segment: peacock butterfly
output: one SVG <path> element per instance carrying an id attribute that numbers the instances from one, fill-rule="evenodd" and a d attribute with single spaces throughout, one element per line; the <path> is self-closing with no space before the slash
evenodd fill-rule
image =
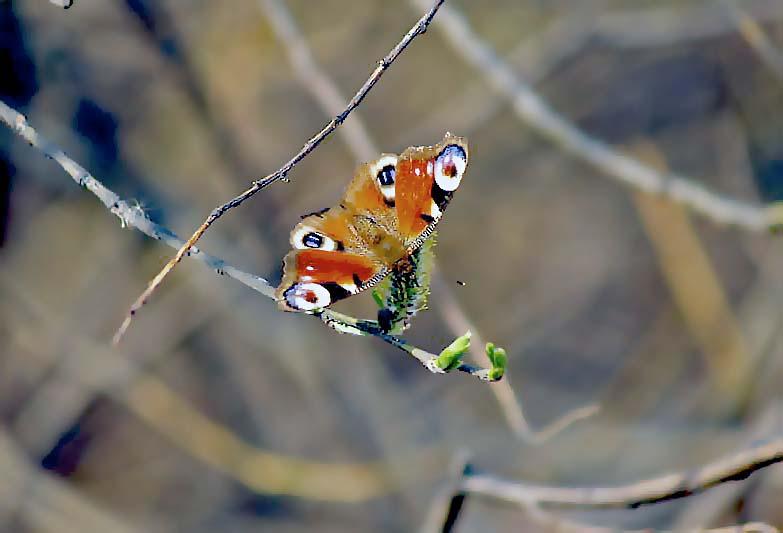
<path id="1" fill-rule="evenodd" d="M 461 181 L 468 162 L 468 148 L 465 139 L 447 133 L 442 141 L 434 146 L 408 148 L 399 155 L 382 154 L 377 160 L 359 165 L 341 201 L 336 206 L 305 216 L 291 232 L 290 241 L 293 249 L 284 257 L 282 281 L 276 290 L 276 299 L 281 310 L 315 313 L 338 301 L 378 284 L 393 271 L 410 272 L 423 245 L 431 235 Z"/>

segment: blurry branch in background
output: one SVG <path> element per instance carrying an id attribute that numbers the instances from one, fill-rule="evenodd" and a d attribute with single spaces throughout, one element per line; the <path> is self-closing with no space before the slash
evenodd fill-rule
<path id="1" fill-rule="evenodd" d="M 724 0 L 724 4 L 729 14 L 735 20 L 741 35 L 757 55 L 763 64 L 772 72 L 779 82 L 783 82 L 783 55 L 775 46 L 759 23 L 743 8 L 739 4 L 736 0 Z"/>
<path id="2" fill-rule="evenodd" d="M 270 23 L 271 27 L 287 53 L 295 74 L 299 79 L 303 88 L 309 91 L 321 108 L 331 115 L 338 113 L 345 107 L 346 103 L 338 88 L 326 72 L 317 64 L 305 39 L 284 3 L 279 0 L 258 0 L 259 4 Z M 339 132 L 358 160 L 365 161 L 377 157 L 378 151 L 363 121 L 354 114 L 351 119 L 342 124 Z"/>
<path id="3" fill-rule="evenodd" d="M 591 36 L 592 23 L 595 16 L 586 4 L 579 4 L 568 10 L 567 14 L 557 19 L 538 32 L 527 36 L 504 57 L 504 61 L 520 72 L 531 85 L 535 85 L 547 78 L 556 69 L 570 58 L 583 51 Z M 404 140 L 426 138 L 440 133 L 439 124 L 448 123 L 463 136 L 468 136 L 500 114 L 508 106 L 504 98 L 487 98 L 486 82 L 479 78 L 468 84 L 457 93 L 437 105 L 411 128 L 401 133 L 400 142 Z"/>
<path id="4" fill-rule="evenodd" d="M 540 525 L 559 531 L 588 531 L 598 533 L 615 532 L 615 528 L 606 528 L 574 523 L 544 511 L 542 507 L 595 509 L 618 508 L 636 508 L 683 498 L 702 492 L 727 482 L 743 480 L 756 471 L 783 461 L 783 438 L 775 440 L 723 457 L 695 470 L 669 474 L 623 486 L 602 488 L 598 487 L 573 488 L 536 485 L 502 479 L 484 474 L 473 474 L 471 465 L 461 455 L 457 456 L 461 464 L 459 479 L 450 479 L 436 497 L 422 528 L 421 533 L 439 531 L 446 533 L 452 531 L 468 497 L 474 494 L 497 499 L 520 505 L 531 519 Z M 754 522 L 740 525 L 710 529 L 698 528 L 699 532 L 778 532 L 777 528 L 765 523 Z"/>
<path id="5" fill-rule="evenodd" d="M 315 135 L 309 139 L 295 156 L 275 172 L 253 182 L 249 188 L 234 198 L 214 209 L 188 240 L 179 249 L 177 253 L 150 282 L 148 286 L 132 305 L 126 317 L 113 338 L 113 344 L 118 344 L 131 322 L 134 315 L 144 304 L 169 273 L 181 260 L 212 224 L 230 210 L 238 206 L 261 190 L 275 182 L 287 179 L 287 174 L 345 121 L 349 114 L 359 105 L 385 72 L 415 38 L 424 33 L 438 10 L 445 0 L 437 0 L 389 53 L 383 58 L 361 88 L 357 91 L 343 111 L 335 117 Z"/>
<path id="6" fill-rule="evenodd" d="M 381 462 L 369 463 L 330 463 L 306 460 L 257 448 L 239 437 L 235 433 L 200 413 L 157 378 L 148 375 L 134 383 L 126 393 L 120 393 L 122 403 L 133 413 L 178 446 L 205 463 L 260 494 L 288 495 L 318 501 L 338 503 L 357 503 L 380 497 L 400 489 L 397 479 L 389 473 L 390 465 Z M 426 470 L 425 465 L 435 461 L 437 451 L 424 450 L 406 458 L 405 464 L 395 465 L 398 476 L 403 467 L 411 480 Z"/>
<path id="7" fill-rule="evenodd" d="M 511 101 L 515 114 L 531 128 L 569 154 L 588 163 L 602 173 L 643 192 L 661 195 L 719 223 L 732 224 L 750 231 L 761 231 L 771 229 L 783 224 L 783 206 L 773 205 L 768 207 L 746 203 L 719 195 L 689 179 L 673 173 L 660 173 L 636 160 L 615 150 L 607 144 L 582 132 L 554 110 L 527 84 L 520 79 L 514 72 L 479 35 L 474 32 L 466 18 L 456 9 L 446 5 L 436 23 L 446 40 L 459 55 L 481 72 L 493 87 Z M 426 0 L 408 0 L 418 9 Z"/>
<path id="8" fill-rule="evenodd" d="M 642 192 L 634 192 L 632 198 L 666 284 L 687 329 L 701 353 L 716 394 L 711 404 L 714 409 L 725 412 L 734 409 L 750 385 L 752 358 L 722 282 L 707 251 L 683 206 Z M 665 172 L 667 167 L 665 156 L 649 141 L 641 140 L 628 146 L 629 152 L 652 168 Z"/>
<path id="9" fill-rule="evenodd" d="M 259 0 L 259 5 L 263 10 L 280 42 L 286 49 L 294 71 L 305 89 L 309 91 L 327 115 L 335 113 L 345 106 L 345 100 L 336 84 L 315 60 L 309 46 L 284 2 L 280 0 Z M 541 432 L 536 432 L 529 426 L 509 380 L 507 379 L 492 388 L 508 424 L 516 436 L 528 442 L 539 443 L 545 441 L 572 423 L 592 415 L 598 410 L 596 405 L 579 408 L 556 420 Z M 492 364 L 487 358 L 488 352 L 479 335 L 475 334 L 477 328 L 470 321 L 436 268 L 433 273 L 433 282 L 437 287 L 432 296 L 438 299 L 436 307 L 455 336 L 465 331 L 474 333 L 474 342 L 469 346 L 474 362 L 480 365 Z M 358 160 L 369 160 L 380 152 L 360 117 L 356 114 L 340 129 L 347 145 Z M 432 371 L 438 368 L 433 355 L 400 343 L 399 348 L 406 350 Z M 365 328 L 375 327 L 377 335 L 385 335 L 370 322 L 363 322 Z M 476 369 L 467 365 L 461 365 L 458 369 L 473 373 Z M 343 317 L 344 324 L 348 317 Z"/>
<path id="10" fill-rule="evenodd" d="M 149 236 L 174 248 L 181 248 L 185 244 L 173 232 L 149 219 L 143 209 L 131 205 L 105 186 L 81 166 L 65 154 L 63 150 L 40 135 L 28 123 L 24 116 L 0 101 L 0 120 L 31 145 L 59 164 L 77 183 L 96 195 L 107 208 L 120 219 L 123 226 L 135 227 Z M 433 373 L 445 373 L 455 370 L 468 373 L 484 381 L 494 381 L 502 377 L 502 370 L 497 378 L 490 380 L 490 375 L 495 368 L 487 369 L 478 368 L 470 365 L 460 364 L 444 368 L 438 366 L 437 362 L 443 353 L 437 355 L 415 347 L 403 339 L 381 332 L 374 322 L 356 319 L 330 310 L 326 310 L 316 315 L 324 322 L 340 332 L 361 335 L 371 335 L 405 351 L 416 358 Z M 263 278 L 243 271 L 218 258 L 193 247 L 188 251 L 188 256 L 196 257 L 218 274 L 227 275 L 267 297 L 274 299 L 274 288 Z"/>
<path id="11" fill-rule="evenodd" d="M 540 429 L 531 428 L 517 399 L 515 393 L 508 380 L 503 382 L 503 388 L 497 386 L 492 388 L 502 408 L 508 422 L 517 437 L 530 444 L 541 444 L 552 438 L 572 424 L 595 415 L 600 409 L 598 404 L 590 404 L 573 409 Z M 465 330 L 472 331 L 476 329 L 461 309 L 453 294 L 447 289 L 446 284 L 440 277 L 433 276 L 433 285 L 440 301 L 438 308 L 445 322 L 455 331 Z M 477 338 L 474 350 L 482 345 L 482 341 Z"/>
<path id="12" fill-rule="evenodd" d="M 623 486 L 611 487 L 590 487 L 580 488 L 552 487 L 507 480 L 489 475 L 475 474 L 464 477 L 460 489 L 468 493 L 487 496 L 510 502 L 527 503 L 555 507 L 601 508 L 634 508 L 684 498 L 727 482 L 743 480 L 758 470 L 783 461 L 783 437 L 725 456 L 694 470 L 668 474 Z"/>

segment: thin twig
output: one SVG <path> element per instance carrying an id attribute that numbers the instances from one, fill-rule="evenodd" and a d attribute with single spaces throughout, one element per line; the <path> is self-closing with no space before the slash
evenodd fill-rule
<path id="1" fill-rule="evenodd" d="M 492 476 L 479 474 L 466 477 L 461 488 L 468 492 L 492 497 L 511 502 L 522 503 L 534 503 L 547 506 L 595 508 L 633 508 L 683 498 L 709 489 L 725 482 L 743 480 L 756 471 L 783 461 L 783 437 L 769 442 L 723 457 L 695 470 L 675 473 L 622 486 L 601 488 L 597 487 L 580 488 L 552 487 L 507 480 Z"/>
<path id="2" fill-rule="evenodd" d="M 105 186 L 85 169 L 68 156 L 63 150 L 42 136 L 29 124 L 24 116 L 0 101 L 0 120 L 31 145 L 58 164 L 71 176 L 74 181 L 94 194 L 110 211 L 120 219 L 123 227 L 134 227 L 149 236 L 177 249 L 183 247 L 183 241 L 167 228 L 152 221 L 143 210 L 131 205 Z M 416 347 L 400 338 L 381 332 L 373 322 L 361 320 L 328 310 L 316 316 L 335 329 L 342 332 L 365 336 L 372 335 L 412 355 L 433 373 L 446 373 L 435 364 L 436 355 Z M 189 251 L 188 256 L 198 259 L 219 274 L 228 276 L 269 298 L 274 298 L 275 289 L 263 278 L 243 271 L 227 263 L 220 258 L 208 254 L 195 247 Z M 488 381 L 488 370 L 462 364 L 457 370 L 468 373 L 480 379 Z"/>
<path id="3" fill-rule="evenodd" d="M 377 67 L 341 113 L 335 117 L 314 136 L 308 140 L 297 154 L 277 171 L 259 180 L 253 182 L 249 188 L 237 196 L 213 210 L 206 219 L 178 251 L 175 255 L 151 281 L 148 286 L 132 305 L 123 322 L 113 337 L 113 344 L 117 344 L 129 326 L 135 313 L 140 309 L 172 269 L 180 262 L 182 258 L 212 224 L 228 211 L 238 206 L 261 190 L 277 181 L 285 179 L 288 173 L 338 127 L 363 100 L 385 72 L 415 38 L 424 33 L 438 10 L 445 0 L 436 0 L 434 4 L 418 21 L 401 40 L 379 63 Z"/>
<path id="4" fill-rule="evenodd" d="M 660 173 L 636 160 L 615 150 L 604 142 L 590 136 L 573 125 L 553 109 L 501 59 L 489 45 L 474 32 L 466 18 L 452 6 L 445 6 L 436 24 L 447 41 L 458 54 L 482 73 L 493 87 L 511 101 L 516 115 L 530 127 L 568 153 L 588 163 L 604 174 L 636 189 L 649 193 L 657 194 L 683 204 L 693 211 L 720 223 L 731 224 L 753 231 L 767 230 L 783 223 L 783 206 L 773 205 L 768 207 L 750 204 L 716 194 L 692 180 L 676 174 Z M 415 6 L 421 6 L 425 0 L 409 0 Z"/>
<path id="5" fill-rule="evenodd" d="M 410 354 L 432 373 L 441 374 L 450 372 L 439 367 L 437 363 L 438 355 L 416 347 L 400 337 L 393 336 L 383 332 L 377 323 L 373 321 L 358 319 L 327 309 L 318 315 L 325 324 L 340 332 L 361 335 L 369 335 L 374 336 Z M 496 381 L 489 378 L 489 369 L 482 368 L 462 363 L 455 370 L 469 374 L 483 381 Z"/>

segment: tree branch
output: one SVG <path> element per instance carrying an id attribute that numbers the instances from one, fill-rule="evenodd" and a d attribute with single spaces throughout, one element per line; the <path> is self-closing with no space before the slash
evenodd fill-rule
<path id="1" fill-rule="evenodd" d="M 783 461 L 783 437 L 725 456 L 695 470 L 673 473 L 623 486 L 611 487 L 588 487 L 582 488 L 552 487 L 507 480 L 489 475 L 478 474 L 465 477 L 461 487 L 466 492 L 488 496 L 515 503 L 533 503 L 546 506 L 594 508 L 634 508 L 682 498 L 701 492 L 726 482 L 743 480 L 756 471 Z"/>

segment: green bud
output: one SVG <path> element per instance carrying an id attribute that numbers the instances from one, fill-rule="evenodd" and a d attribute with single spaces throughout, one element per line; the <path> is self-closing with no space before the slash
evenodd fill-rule
<path id="1" fill-rule="evenodd" d="M 485 348 L 487 357 L 488 357 L 491 363 L 492 367 L 489 372 L 489 380 L 496 381 L 503 377 L 507 363 L 507 356 L 506 352 L 503 348 L 497 347 L 492 343 L 487 343 Z"/>
<path id="2" fill-rule="evenodd" d="M 470 344 L 471 332 L 470 331 L 454 340 L 451 344 L 441 351 L 436 361 L 437 366 L 442 369 L 448 371 L 453 370 L 459 366 L 462 358 L 467 351 Z"/>

